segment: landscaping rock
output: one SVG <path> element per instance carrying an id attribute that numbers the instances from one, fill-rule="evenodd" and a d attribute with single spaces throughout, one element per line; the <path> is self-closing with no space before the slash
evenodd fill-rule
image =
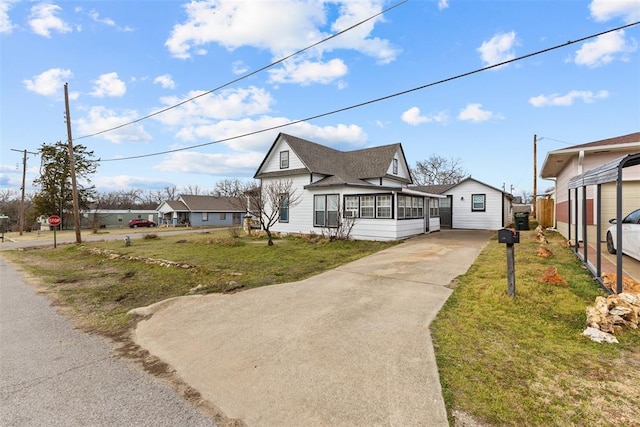
<path id="1" fill-rule="evenodd" d="M 556 285 L 567 286 L 567 282 L 562 276 L 558 274 L 556 267 L 549 267 L 545 272 L 538 280 L 542 282 Z"/>
<path id="2" fill-rule="evenodd" d="M 583 336 L 590 338 L 593 341 L 603 343 L 601 342 L 612 343 L 619 343 L 616 337 L 611 334 L 602 331 L 596 328 L 589 327 L 583 332 Z"/>
<path id="3" fill-rule="evenodd" d="M 585 336 L 589 336 L 592 340 L 599 342 L 612 342 L 614 341 L 605 340 L 600 336 L 595 336 L 591 333 L 587 334 L 588 329 L 594 329 L 607 334 L 613 334 L 624 327 L 634 329 L 638 328 L 640 316 L 640 294 L 622 293 L 610 295 L 606 298 L 601 296 L 596 297 L 594 305 L 586 308 L 586 321 L 587 329 L 584 333 Z"/>

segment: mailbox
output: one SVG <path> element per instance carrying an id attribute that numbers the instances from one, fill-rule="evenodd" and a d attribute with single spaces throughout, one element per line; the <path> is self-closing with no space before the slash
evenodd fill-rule
<path id="1" fill-rule="evenodd" d="M 501 243 L 510 244 L 519 243 L 519 231 L 516 231 L 508 229 L 502 229 L 498 231 L 498 242 Z"/>

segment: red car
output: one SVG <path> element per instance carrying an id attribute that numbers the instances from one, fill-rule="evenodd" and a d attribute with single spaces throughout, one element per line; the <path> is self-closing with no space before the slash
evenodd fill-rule
<path id="1" fill-rule="evenodd" d="M 155 227 L 156 223 L 152 221 L 145 219 L 140 218 L 136 219 L 132 219 L 129 223 L 129 227 L 131 228 L 146 227 Z"/>

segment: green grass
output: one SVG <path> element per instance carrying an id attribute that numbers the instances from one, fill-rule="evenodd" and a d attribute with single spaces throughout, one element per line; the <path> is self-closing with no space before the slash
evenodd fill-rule
<path id="1" fill-rule="evenodd" d="M 458 278 L 459 284 L 431 326 L 444 397 L 452 424 L 454 411 L 466 413 L 485 425 L 506 426 L 562 426 L 585 425 L 595 426 L 640 425 L 640 390 L 640 333 L 631 329 L 618 334 L 619 345 L 597 344 L 583 337 L 586 307 L 593 304 L 595 297 L 605 294 L 569 249 L 562 246 L 563 239 L 559 234 L 547 232 L 548 244 L 554 255 L 547 259 L 537 256 L 538 245 L 533 231 L 521 232 L 521 243 L 515 245 L 516 297 L 511 299 L 506 293 L 506 249 L 493 238 L 466 274 Z M 566 287 L 543 283 L 538 279 L 551 265 L 569 282 Z"/>
<path id="2" fill-rule="evenodd" d="M 174 236 L 132 240 L 131 246 L 126 246 L 122 240 L 62 246 L 56 248 L 20 250 L 8 254 L 42 282 L 41 289 L 50 294 L 62 307 L 71 308 L 81 328 L 111 336 L 117 336 L 127 331 L 131 320 L 126 314 L 130 309 L 148 305 L 172 297 L 192 294 L 234 291 L 301 280 L 396 244 L 397 242 L 347 241 L 329 242 L 325 240 L 290 237 L 278 239 L 274 246 L 268 246 L 265 238 L 231 237 L 227 231 Z M 132 260 L 127 257 L 162 259 L 192 265 L 196 268 L 166 267 L 146 263 L 140 260 Z M 122 258 L 110 259 L 104 255 L 88 253 L 88 248 L 98 248 L 119 254 Z"/>

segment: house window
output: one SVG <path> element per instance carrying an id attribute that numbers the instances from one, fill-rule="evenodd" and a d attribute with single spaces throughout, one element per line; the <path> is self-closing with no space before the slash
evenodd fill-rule
<path id="1" fill-rule="evenodd" d="M 289 166 L 289 151 L 281 151 L 280 154 L 280 169 L 287 169 Z"/>
<path id="2" fill-rule="evenodd" d="M 344 207 L 345 212 L 345 217 L 354 218 L 358 217 L 359 209 L 359 196 L 345 196 Z"/>
<path id="3" fill-rule="evenodd" d="M 282 222 L 288 222 L 289 220 L 289 194 L 285 193 L 280 195 L 280 212 L 279 221 Z"/>
<path id="4" fill-rule="evenodd" d="M 397 202 L 398 205 L 397 210 L 398 219 L 424 218 L 424 201 L 423 197 L 406 196 L 402 195 L 398 195 Z"/>
<path id="5" fill-rule="evenodd" d="M 360 218 L 374 218 L 375 196 L 360 196 Z"/>
<path id="6" fill-rule="evenodd" d="M 431 199 L 430 200 L 430 217 L 439 217 L 439 199 L 433 198 Z"/>
<path id="7" fill-rule="evenodd" d="M 203 212 L 202 215 L 202 221 L 205 222 L 203 221 L 208 221 L 208 212 Z"/>
<path id="8" fill-rule="evenodd" d="M 314 196 L 314 226 L 321 227 L 338 227 L 339 201 L 339 195 L 335 194 L 329 195 L 318 195 Z"/>
<path id="9" fill-rule="evenodd" d="M 223 221 L 226 220 L 226 213 L 222 212 L 224 213 L 220 213 L 219 219 Z"/>
<path id="10" fill-rule="evenodd" d="M 484 194 L 472 194 L 472 210 L 473 212 L 480 211 L 485 211 L 486 209 L 486 195 Z"/>
<path id="11" fill-rule="evenodd" d="M 376 196 L 376 207 L 377 211 L 376 216 L 378 218 L 391 218 L 391 195 L 386 195 L 382 196 Z"/>
<path id="12" fill-rule="evenodd" d="M 393 174 L 396 175 L 398 174 L 398 159 L 394 158 L 393 161 Z"/>

